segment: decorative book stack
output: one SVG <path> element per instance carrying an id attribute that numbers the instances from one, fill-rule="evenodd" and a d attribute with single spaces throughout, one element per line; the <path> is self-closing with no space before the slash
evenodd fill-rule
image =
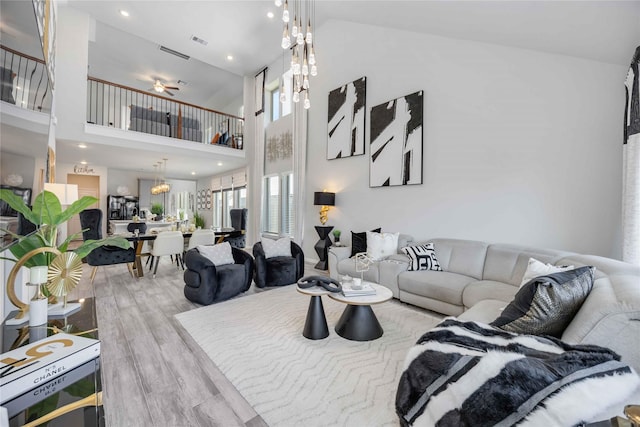
<path id="1" fill-rule="evenodd" d="M 12 399 L 59 376 L 88 361 L 100 356 L 100 340 L 60 333 L 0 355 L 0 405 Z"/>
<path id="2" fill-rule="evenodd" d="M 376 291 L 370 284 L 366 282 L 362 282 L 361 285 L 355 288 L 353 282 L 348 283 L 342 283 L 342 292 L 345 297 L 351 297 L 362 296 L 375 295 Z"/>

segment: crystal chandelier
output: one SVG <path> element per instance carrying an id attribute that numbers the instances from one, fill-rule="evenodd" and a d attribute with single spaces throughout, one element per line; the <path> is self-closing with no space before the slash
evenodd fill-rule
<path id="1" fill-rule="evenodd" d="M 164 175 L 162 172 L 162 162 L 158 162 L 158 165 L 154 165 L 154 169 L 157 167 L 160 171 L 161 176 L 160 180 L 156 174 L 155 185 L 151 189 L 151 194 L 156 195 L 166 193 L 170 191 L 170 185 L 166 183 L 164 179 Z M 168 159 L 164 158 L 164 169 L 166 173 L 166 163 Z"/>
<path id="2" fill-rule="evenodd" d="M 311 105 L 309 97 L 309 77 L 317 75 L 317 65 L 314 46 L 312 21 L 315 27 L 315 0 L 292 0 L 293 19 L 291 19 L 288 0 L 275 0 L 275 6 L 283 6 L 282 20 L 284 24 L 281 46 L 284 50 L 291 49 L 291 66 L 290 70 L 293 76 L 293 91 L 292 98 L 295 103 L 302 101 L 305 109 L 309 109 Z M 281 83 L 280 94 L 284 93 L 284 76 Z M 306 31 L 302 24 L 306 22 Z M 291 31 L 288 30 L 291 23 Z"/>

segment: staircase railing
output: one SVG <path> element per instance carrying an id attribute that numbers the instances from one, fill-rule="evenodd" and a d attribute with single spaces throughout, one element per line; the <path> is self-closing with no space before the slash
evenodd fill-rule
<path id="1" fill-rule="evenodd" d="M 22 53 L 0 44 L 0 99 L 24 109 L 49 113 L 51 109 L 51 93 L 45 64 L 43 60 Z"/>
<path id="2" fill-rule="evenodd" d="M 214 144 L 236 149 L 243 149 L 243 133 L 244 119 L 240 117 L 205 108 L 92 77 L 88 77 L 87 108 L 87 122 L 103 126 L 193 141 L 206 144 Z"/>

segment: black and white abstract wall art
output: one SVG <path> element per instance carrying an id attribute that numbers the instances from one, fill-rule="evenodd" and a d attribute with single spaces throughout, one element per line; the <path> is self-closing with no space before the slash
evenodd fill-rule
<path id="1" fill-rule="evenodd" d="M 366 76 L 359 79 L 344 85 L 330 92 L 328 98 L 328 133 L 327 156 L 329 160 L 365 154 L 365 126 L 366 104 Z"/>
<path id="2" fill-rule="evenodd" d="M 423 142 L 423 91 L 419 91 L 409 95 L 381 104 L 372 108 L 370 114 L 370 139 L 370 187 L 392 186 L 422 184 Z"/>

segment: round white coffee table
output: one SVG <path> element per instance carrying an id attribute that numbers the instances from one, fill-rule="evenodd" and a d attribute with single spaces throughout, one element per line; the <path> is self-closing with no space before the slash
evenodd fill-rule
<path id="1" fill-rule="evenodd" d="M 321 297 L 332 293 L 319 286 L 303 289 L 296 285 L 296 289 L 300 293 L 311 296 L 303 332 L 303 336 L 309 339 L 316 340 L 326 338 L 329 334 L 328 328 L 325 315 Z"/>
<path id="2" fill-rule="evenodd" d="M 335 327 L 336 333 L 346 339 L 357 341 L 368 341 L 377 339 L 383 335 L 383 330 L 371 307 L 372 304 L 377 304 L 385 302 L 392 299 L 393 295 L 390 289 L 383 286 L 369 282 L 364 282 L 371 286 L 376 290 L 376 294 L 372 295 L 351 297 L 346 297 L 340 293 L 332 293 L 328 296 L 334 300 L 348 304 Z"/>

